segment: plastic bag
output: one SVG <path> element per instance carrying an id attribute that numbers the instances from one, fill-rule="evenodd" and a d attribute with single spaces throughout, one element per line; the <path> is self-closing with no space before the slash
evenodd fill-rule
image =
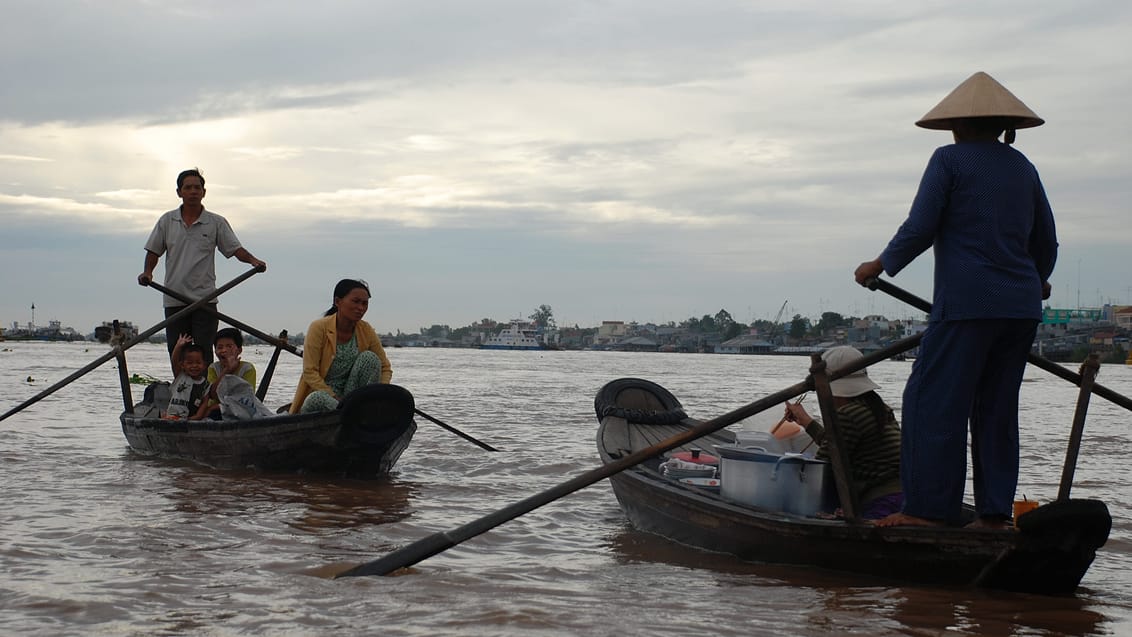
<path id="1" fill-rule="evenodd" d="M 247 420 L 273 416 L 276 415 L 255 396 L 250 384 L 238 376 L 232 375 L 225 375 L 218 383 L 217 392 L 222 418 L 226 420 Z"/>

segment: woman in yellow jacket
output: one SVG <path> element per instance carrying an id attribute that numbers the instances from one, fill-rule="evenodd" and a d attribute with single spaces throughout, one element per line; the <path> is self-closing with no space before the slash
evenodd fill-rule
<path id="1" fill-rule="evenodd" d="M 375 382 L 390 383 L 392 369 L 376 331 L 363 318 L 368 309 L 370 294 L 368 286 L 363 280 L 343 279 L 335 286 L 332 306 L 321 319 L 313 321 L 306 332 L 303 359 L 303 371 L 290 409 L 290 413 L 306 413 L 333 410 L 347 393 L 361 386 Z"/>

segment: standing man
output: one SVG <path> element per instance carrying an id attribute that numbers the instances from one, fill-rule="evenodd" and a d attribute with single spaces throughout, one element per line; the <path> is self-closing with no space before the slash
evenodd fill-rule
<path id="1" fill-rule="evenodd" d="M 960 521 L 967 463 L 967 429 L 970 424 L 975 504 L 979 519 L 973 526 L 1003 528 L 1011 514 L 1018 473 L 1018 395 L 1025 366 L 1042 313 L 1042 300 L 1049 297 L 1048 279 L 1055 265 L 1057 245 L 1052 211 L 1035 167 L 1012 146 L 1016 129 L 1039 126 L 1045 122 L 988 74 L 980 72 L 967 79 L 916 124 L 925 128 L 952 131 L 955 144 L 939 147 L 929 160 L 908 217 L 878 258 L 859 265 L 854 279 L 863 285 L 883 271 L 893 277 L 930 246 L 934 248 L 935 264 L 932 314 L 904 392 L 900 474 L 905 498 L 904 510 L 877 521 L 880 526 L 955 524 Z"/>
<path id="2" fill-rule="evenodd" d="M 165 213 L 159 218 L 145 245 L 146 253 L 143 272 L 138 276 L 139 285 L 146 286 L 151 282 L 160 257 L 165 254 L 165 286 L 195 301 L 207 296 L 216 290 L 214 253 L 217 249 L 227 258 L 234 256 L 239 260 L 263 271 L 267 264 L 256 258 L 243 247 L 225 218 L 204 208 L 202 201 L 205 195 L 205 181 L 199 170 L 194 168 L 178 174 L 176 193 L 183 203 L 180 207 Z M 213 313 L 202 307 L 166 327 L 167 346 L 171 352 L 181 334 L 191 334 L 194 343 L 203 347 L 206 354 L 206 364 L 211 364 L 213 357 L 213 339 L 218 326 L 218 317 Z M 164 304 L 166 318 L 186 307 L 184 302 L 165 295 Z M 210 304 L 215 311 L 216 301 Z"/>

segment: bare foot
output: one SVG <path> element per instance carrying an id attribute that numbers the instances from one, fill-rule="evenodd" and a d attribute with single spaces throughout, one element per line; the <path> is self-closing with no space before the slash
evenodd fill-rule
<path id="1" fill-rule="evenodd" d="M 909 515 L 902 513 L 894 513 L 875 521 L 875 525 L 879 527 L 913 526 L 922 527 L 932 527 L 943 526 L 943 522 Z"/>
<path id="2" fill-rule="evenodd" d="M 1003 530 L 1012 528 L 1010 524 L 1007 520 L 1000 517 L 981 517 L 965 526 L 969 529 L 980 529 Z"/>

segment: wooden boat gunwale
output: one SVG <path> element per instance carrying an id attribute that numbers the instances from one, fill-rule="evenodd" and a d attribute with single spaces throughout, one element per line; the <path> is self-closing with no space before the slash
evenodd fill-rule
<path id="1" fill-rule="evenodd" d="M 123 412 L 120 417 L 123 432 L 132 450 L 143 455 L 184 459 L 217 469 L 238 469 L 252 466 L 266 470 L 303 470 L 375 476 L 387 473 L 407 447 L 416 430 L 412 395 L 401 386 L 376 384 L 361 388 L 343 400 L 344 409 L 308 414 L 282 414 L 271 417 L 246 420 L 170 420 L 141 414 L 149 404 L 144 400 L 130 412 Z M 383 408 L 400 408 L 391 423 L 387 415 L 368 413 Z"/>

